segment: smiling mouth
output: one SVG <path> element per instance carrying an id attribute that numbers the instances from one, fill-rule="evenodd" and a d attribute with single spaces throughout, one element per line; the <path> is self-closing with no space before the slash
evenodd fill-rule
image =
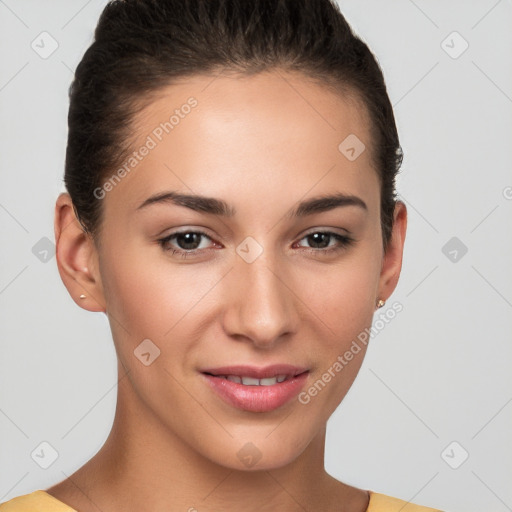
<path id="1" fill-rule="evenodd" d="M 200 370 L 204 375 L 226 380 L 233 383 L 245 386 L 274 386 L 291 380 L 304 373 L 309 372 L 309 368 L 285 363 L 273 364 L 262 367 L 244 364 L 239 364 L 206 368 Z"/>
<path id="2" fill-rule="evenodd" d="M 291 401 L 305 387 L 310 370 L 290 365 L 276 365 L 263 368 L 252 367 L 243 365 L 204 370 L 201 373 L 212 390 L 225 402 L 238 409 L 253 412 L 268 412 L 278 409 Z"/>
<path id="3" fill-rule="evenodd" d="M 205 374 L 210 376 L 228 380 L 228 381 L 232 382 L 246 386 L 272 386 L 285 381 L 292 379 L 295 375 L 289 375 L 283 374 L 272 377 L 268 377 L 260 379 L 248 376 L 230 375 L 214 375 L 208 372 L 204 372 Z"/>

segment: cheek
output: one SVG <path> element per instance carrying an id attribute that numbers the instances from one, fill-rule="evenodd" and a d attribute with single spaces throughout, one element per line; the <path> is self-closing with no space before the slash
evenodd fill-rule
<path id="1" fill-rule="evenodd" d="M 311 400 L 313 407 L 317 408 L 317 413 L 327 419 L 344 397 L 355 379 L 362 364 L 367 348 L 368 330 L 371 326 L 375 307 L 375 296 L 380 273 L 380 260 L 375 255 L 375 246 L 368 246 L 368 250 L 364 248 L 342 262 L 336 269 L 332 268 L 325 270 L 324 274 L 315 275 L 316 287 L 304 280 L 302 286 L 313 291 L 308 293 L 309 305 L 317 318 L 312 320 L 325 335 L 317 344 L 319 362 L 306 393 L 305 400 Z"/>
<path id="2" fill-rule="evenodd" d="M 329 328 L 334 338 L 332 346 L 338 346 L 341 340 L 345 342 L 366 328 L 371 322 L 375 307 L 376 295 L 380 272 L 380 264 L 378 258 L 372 255 L 372 250 L 358 251 L 335 267 L 328 268 L 314 276 L 314 286 L 304 280 L 302 285 L 307 291 L 308 303 Z"/>
<path id="3" fill-rule="evenodd" d="M 180 265 L 172 262 L 163 253 L 159 255 L 160 248 L 145 251 L 125 250 L 119 257 L 111 258 L 105 257 L 102 266 L 102 274 L 104 281 L 105 297 L 113 336 L 119 357 L 123 359 L 124 365 L 139 367 L 132 353 L 144 339 L 149 339 L 160 349 L 159 364 L 180 369 L 192 356 L 196 347 L 204 334 L 213 296 L 212 291 L 226 270 L 184 264 Z"/>

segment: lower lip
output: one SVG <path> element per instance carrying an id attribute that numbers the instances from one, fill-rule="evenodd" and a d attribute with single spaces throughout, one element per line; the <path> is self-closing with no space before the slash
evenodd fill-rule
<path id="1" fill-rule="evenodd" d="M 208 383 L 220 397 L 230 404 L 240 409 L 253 412 L 268 412 L 276 409 L 282 406 L 298 395 L 300 391 L 303 387 L 308 376 L 308 372 L 303 373 L 288 380 L 269 386 L 253 386 L 240 384 L 233 382 L 221 377 L 217 377 L 206 374 L 202 374 L 206 379 Z"/>

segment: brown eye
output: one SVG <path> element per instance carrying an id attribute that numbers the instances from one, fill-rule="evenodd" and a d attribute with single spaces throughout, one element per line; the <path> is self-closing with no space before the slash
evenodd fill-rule
<path id="1" fill-rule="evenodd" d="M 194 232 L 188 232 L 186 233 L 180 233 L 175 236 L 176 242 L 180 249 L 189 250 L 197 249 L 200 244 L 202 235 L 198 233 Z"/>
<path id="2" fill-rule="evenodd" d="M 172 233 L 163 238 L 158 240 L 159 244 L 165 251 L 169 251 L 174 254 L 179 253 L 185 257 L 192 254 L 208 248 L 210 248 L 203 243 L 204 239 L 212 241 L 210 237 L 201 231 L 183 231 Z"/>
<path id="3" fill-rule="evenodd" d="M 355 240 L 350 237 L 333 232 L 323 231 L 311 233 L 300 239 L 308 243 L 308 246 L 300 245 L 298 246 L 308 248 L 312 252 L 322 254 L 342 250 L 355 242 Z"/>

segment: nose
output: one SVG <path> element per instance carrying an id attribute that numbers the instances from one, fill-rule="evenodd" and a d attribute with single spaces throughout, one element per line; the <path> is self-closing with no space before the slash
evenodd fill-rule
<path id="1" fill-rule="evenodd" d="M 233 337 L 250 341 L 256 348 L 267 349 L 274 347 L 285 336 L 296 332 L 299 318 L 297 299 L 297 291 L 293 290 L 293 279 L 281 268 L 262 255 L 255 262 L 248 263 L 239 257 L 225 283 L 223 325 L 226 332 Z"/>

